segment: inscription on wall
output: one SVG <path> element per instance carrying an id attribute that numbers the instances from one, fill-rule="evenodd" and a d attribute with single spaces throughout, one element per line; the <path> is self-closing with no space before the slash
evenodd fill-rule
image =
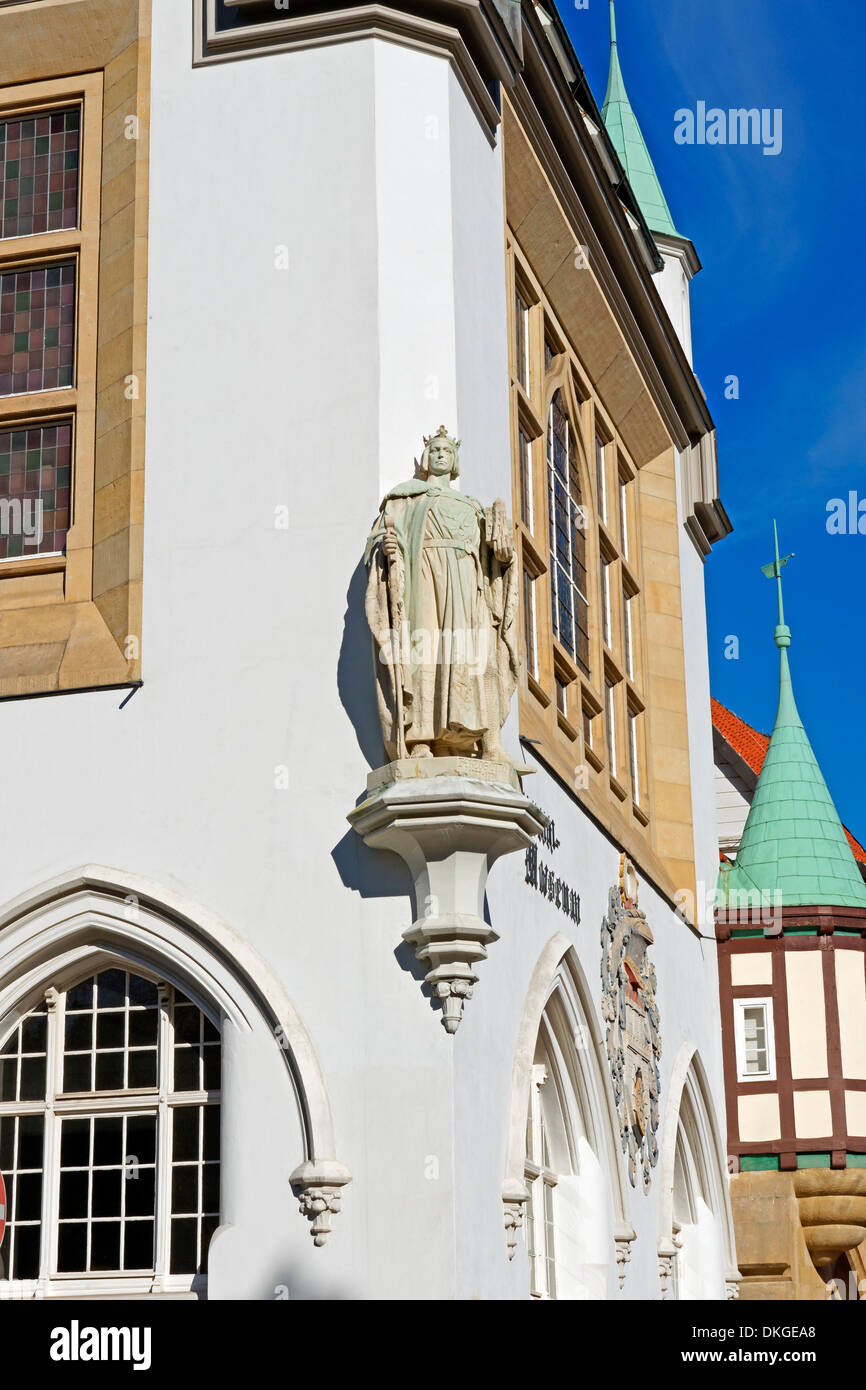
<path id="1" fill-rule="evenodd" d="M 576 924 L 580 924 L 580 895 L 539 857 L 539 844 L 553 853 L 560 845 L 560 839 L 556 836 L 555 823 L 552 819 L 544 831 L 526 851 L 526 861 L 525 882 L 536 889 Z"/>

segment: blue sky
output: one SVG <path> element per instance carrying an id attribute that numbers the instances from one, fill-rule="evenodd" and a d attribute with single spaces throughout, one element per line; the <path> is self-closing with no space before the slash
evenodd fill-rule
<path id="1" fill-rule="evenodd" d="M 776 589 L 759 570 L 772 556 L 772 516 L 778 519 L 782 552 L 796 555 L 785 571 L 786 618 L 793 631 L 791 661 L 798 707 L 840 813 L 854 834 L 866 840 L 866 722 L 862 716 L 866 663 L 857 616 L 863 605 L 866 535 L 829 535 L 827 501 L 855 491 L 866 500 L 866 268 L 860 245 L 866 223 L 862 60 L 866 47 L 866 7 L 853 0 L 728 0 L 720 6 L 701 0 L 617 0 L 618 47 L 626 86 L 678 229 L 693 240 L 704 267 L 691 286 L 695 366 L 718 429 L 721 495 L 736 530 L 716 547 L 706 566 L 711 678 L 714 696 L 767 733 L 775 718 L 778 664 L 773 640 Z M 722 108 L 782 108 L 784 141 L 779 156 L 764 156 L 760 147 L 676 145 L 674 111 L 701 101 Z M 559 0 L 560 11 L 600 106 L 604 99 L 609 55 L 607 0 L 589 0 L 588 10 Z M 725 378 L 739 377 L 739 400 L 725 400 Z M 739 659 L 725 659 L 727 636 L 739 638 Z"/>

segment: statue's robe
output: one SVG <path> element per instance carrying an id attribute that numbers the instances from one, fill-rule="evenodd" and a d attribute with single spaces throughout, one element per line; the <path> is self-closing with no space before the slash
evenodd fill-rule
<path id="1" fill-rule="evenodd" d="M 373 637 L 380 718 L 387 757 L 397 758 L 397 688 L 401 689 L 406 747 L 411 756 L 413 744 L 428 744 L 435 756 L 475 753 L 481 736 L 492 734 L 497 742 L 516 684 L 518 666 L 516 617 L 518 603 L 515 557 L 499 562 L 488 537 L 489 518 L 478 501 L 439 482 L 417 479 L 398 485 L 387 495 L 367 543 L 365 557 L 369 570 L 365 609 Z M 387 521 L 392 521 L 399 551 L 396 569 L 403 610 L 403 625 L 392 612 L 393 583 L 389 586 L 389 563 L 382 549 Z M 391 633 L 402 626 L 396 662 Z"/>

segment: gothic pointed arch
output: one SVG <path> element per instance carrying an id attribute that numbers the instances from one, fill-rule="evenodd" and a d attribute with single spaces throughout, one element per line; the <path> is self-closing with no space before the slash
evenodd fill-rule
<path id="1" fill-rule="evenodd" d="M 614 1265 L 622 1288 L 631 1242 L 636 1236 L 628 1218 L 627 1193 L 617 1153 L 615 1115 L 609 1079 L 600 1060 L 604 1045 L 585 978 L 570 942 L 558 932 L 547 944 L 533 972 L 520 1025 L 513 1066 L 505 1177 L 502 1188 L 509 1259 L 515 1254 L 520 1226 L 526 1230 L 532 1292 L 537 1297 L 605 1299 Z"/>
<path id="2" fill-rule="evenodd" d="M 329 1235 L 331 1214 L 339 1210 L 341 1188 L 352 1179 L 337 1157 L 330 1101 L 313 1044 L 285 989 L 261 957 L 221 919 L 191 900 L 145 877 L 97 865 L 88 865 L 54 878 L 0 908 L 0 1045 L 10 1037 L 21 1021 L 44 1003 L 47 991 L 57 994 L 107 968 L 154 981 L 189 1000 L 218 1030 L 224 1053 L 223 1100 L 229 1116 L 243 1114 L 245 1090 L 256 1069 L 266 1066 L 277 1080 L 283 1114 L 281 1124 L 290 1149 L 281 1160 L 304 1214 L 311 1218 L 314 1243 L 320 1246 Z M 240 1122 L 223 1126 L 227 1211 L 232 1205 L 232 1160 L 242 1141 Z"/>
<path id="3" fill-rule="evenodd" d="M 706 1299 L 738 1297 L 739 1282 L 724 1142 L 715 1117 L 708 1080 L 700 1055 L 691 1043 L 681 1044 L 668 1084 L 659 1163 L 661 1188 L 660 1203 L 659 1274 L 663 1299 Z M 724 1286 L 719 1277 L 719 1269 L 724 1268 Z"/>

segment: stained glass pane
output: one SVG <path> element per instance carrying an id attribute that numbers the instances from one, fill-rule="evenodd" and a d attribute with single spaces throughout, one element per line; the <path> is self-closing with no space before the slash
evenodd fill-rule
<path id="1" fill-rule="evenodd" d="M 66 551 L 66 536 L 70 523 L 72 429 L 69 421 L 45 426 L 34 426 L 0 431 L 0 559 Z"/>
<path id="2" fill-rule="evenodd" d="M 11 238 L 73 228 L 77 226 L 80 141 L 80 108 L 0 121 L 0 238 Z"/>
<path id="3" fill-rule="evenodd" d="M 8 271 L 0 275 L 0 396 L 63 388 L 73 385 L 75 309 L 75 264 L 69 263 Z"/>

